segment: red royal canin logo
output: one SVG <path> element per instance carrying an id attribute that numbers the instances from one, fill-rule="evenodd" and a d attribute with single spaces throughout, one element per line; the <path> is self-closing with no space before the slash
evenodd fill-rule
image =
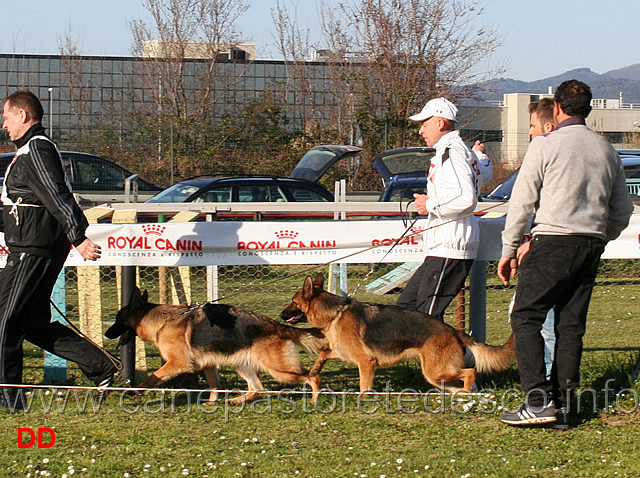
<path id="1" fill-rule="evenodd" d="M 190 239 L 172 239 L 162 237 L 166 229 L 166 226 L 155 224 L 146 224 L 141 226 L 144 235 L 140 236 L 109 236 L 107 239 L 107 249 L 118 250 L 148 250 L 171 251 L 202 251 L 202 241 Z"/>
<path id="2" fill-rule="evenodd" d="M 422 237 L 420 233 L 424 232 L 425 228 L 421 226 L 413 226 L 407 234 L 407 236 L 400 239 L 396 238 L 374 238 L 371 243 L 372 247 L 383 246 L 394 246 L 392 245 L 400 246 L 404 245 L 417 246 L 422 245 Z"/>
<path id="3" fill-rule="evenodd" d="M 266 240 L 263 241 L 259 240 L 243 242 L 237 242 L 237 250 L 248 250 L 285 249 L 319 249 L 336 248 L 336 239 L 323 239 L 303 240 L 298 238 L 299 232 L 292 230 L 281 230 L 274 233 L 276 239 Z"/>
<path id="4" fill-rule="evenodd" d="M 144 225 L 143 224 L 142 229 L 146 236 L 147 235 L 156 235 L 161 236 L 164 232 L 166 229 L 166 227 L 161 225 L 156 224 L 152 224 L 150 225 Z"/>

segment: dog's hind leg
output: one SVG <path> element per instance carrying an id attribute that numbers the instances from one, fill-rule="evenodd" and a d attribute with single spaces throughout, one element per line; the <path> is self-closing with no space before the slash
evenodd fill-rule
<path id="1" fill-rule="evenodd" d="M 304 369 L 301 363 L 290 364 L 292 370 L 294 367 L 297 371 L 289 370 L 280 370 L 269 368 L 266 370 L 276 381 L 283 383 L 287 383 L 303 382 L 309 385 L 312 390 L 312 403 L 316 403 L 320 390 L 321 377 L 318 375 L 313 375 L 313 376 Z"/>
<path id="2" fill-rule="evenodd" d="M 473 367 L 466 369 L 460 369 L 456 372 L 444 370 L 437 372 L 431 370 L 430 376 L 423 370 L 423 375 L 428 382 L 438 388 L 453 393 L 470 393 L 476 378 L 476 371 Z"/>
<path id="3" fill-rule="evenodd" d="M 460 378 L 463 382 L 463 388 L 468 392 L 472 392 L 472 387 L 476 380 L 476 370 L 477 369 L 473 368 L 460 369 Z"/>
<path id="4" fill-rule="evenodd" d="M 459 386 L 464 383 L 462 380 L 461 369 L 450 362 L 444 361 L 444 359 L 437 359 L 437 357 L 431 354 L 422 354 L 421 361 L 421 367 L 423 375 L 427 382 L 439 389 L 454 392 L 465 391 Z M 459 385 L 454 385 L 455 380 Z"/>
<path id="5" fill-rule="evenodd" d="M 204 403 L 212 403 L 218 400 L 218 391 L 220 387 L 220 380 L 217 366 L 211 366 L 203 369 L 208 386 L 211 391 L 209 398 L 209 402 Z"/>
<path id="6" fill-rule="evenodd" d="M 252 368 L 244 367 L 236 367 L 236 372 L 247 382 L 248 392 L 238 397 L 229 400 L 228 403 L 234 405 L 239 405 L 252 400 L 258 397 L 264 389 L 256 370 Z"/>
<path id="7" fill-rule="evenodd" d="M 273 378 L 281 383 L 288 383 L 303 382 L 309 385 L 312 390 L 312 403 L 316 403 L 320 390 L 321 377 L 317 374 L 312 374 L 304 368 L 298 351 L 292 341 L 280 346 L 275 344 L 272 346 L 261 355 L 261 362 L 264 370 L 270 374 Z M 327 352 L 320 352 L 324 357 Z"/>

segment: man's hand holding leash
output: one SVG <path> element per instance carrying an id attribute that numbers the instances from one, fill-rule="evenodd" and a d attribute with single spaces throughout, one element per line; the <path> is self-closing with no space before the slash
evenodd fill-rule
<path id="1" fill-rule="evenodd" d="M 426 203 L 430 196 L 423 194 L 414 193 L 413 195 L 414 199 L 414 203 L 417 211 L 419 215 L 428 215 L 429 211 L 426 207 Z"/>

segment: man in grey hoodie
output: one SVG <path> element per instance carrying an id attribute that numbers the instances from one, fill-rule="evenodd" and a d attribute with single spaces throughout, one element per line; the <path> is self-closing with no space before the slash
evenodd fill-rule
<path id="1" fill-rule="evenodd" d="M 521 262 L 515 303 L 511 317 L 521 385 L 526 394 L 526 401 L 518 410 L 505 413 L 500 420 L 511 425 L 531 425 L 551 423 L 557 428 L 567 428 L 571 391 L 578 385 L 583 336 L 585 332 L 587 311 L 601 255 L 607 242 L 616 238 L 628 224 L 633 210 L 633 204 L 627 191 L 623 169 L 617 152 L 604 138 L 588 128 L 585 120 L 591 110 L 591 92 L 589 86 L 577 80 L 568 80 L 559 85 L 554 97 L 554 114 L 558 128 L 550 134 L 534 138 L 528 148 L 510 200 L 505 229 L 502 236 L 502 256 L 498 265 L 498 275 L 506 286 L 518 271 L 517 250 L 530 215 L 536 210 L 530 249 Z M 547 313 L 555 305 L 556 354 L 552 368 L 551 381 L 546 378 L 544 359 L 544 342 L 540 332 Z"/>

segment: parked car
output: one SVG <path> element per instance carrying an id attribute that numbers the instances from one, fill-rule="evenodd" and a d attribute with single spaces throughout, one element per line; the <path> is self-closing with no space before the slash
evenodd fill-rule
<path id="1" fill-rule="evenodd" d="M 414 193 L 424 194 L 426 190 L 426 175 L 431 159 L 435 154 L 435 149 L 426 147 L 410 147 L 389 150 L 374 159 L 373 165 L 381 176 L 385 189 L 378 200 L 388 202 L 408 201 L 412 199 Z M 640 149 L 618 149 L 625 172 L 629 193 L 638 195 L 640 191 Z M 519 172 L 518 168 L 489 193 L 481 197 L 481 201 L 495 202 L 509 200 Z"/>
<path id="2" fill-rule="evenodd" d="M 490 192 L 487 194 L 482 196 L 482 201 L 496 202 L 505 201 L 509 200 L 516 180 L 519 172 L 519 168 L 513 172 L 501 183 L 497 186 Z"/>
<path id="3" fill-rule="evenodd" d="M 618 148 L 617 150 L 620 155 L 623 156 L 640 156 L 640 149 L 632 148 Z"/>
<path id="4" fill-rule="evenodd" d="M 275 176 L 199 177 L 185 180 L 171 186 L 147 201 L 151 203 L 162 202 L 269 202 L 334 201 L 334 195 L 316 182 L 334 163 L 341 159 L 354 158 L 362 149 L 352 146 L 323 145 L 311 148 L 301 159 L 292 172 L 290 178 Z"/>
<path id="5" fill-rule="evenodd" d="M 629 154 L 629 151 L 640 151 L 640 150 L 627 150 L 621 149 L 617 151 L 620 153 L 628 188 L 630 193 L 638 195 L 640 191 L 640 154 Z M 519 172 L 518 168 L 499 185 L 487 195 L 483 196 L 483 200 L 490 201 L 506 201 L 510 199 L 515 182 Z"/>
<path id="6" fill-rule="evenodd" d="M 320 185 L 309 181 L 280 177 L 199 177 L 186 180 L 173 185 L 146 201 L 150 203 L 199 202 L 275 202 L 310 201 L 333 201 L 333 195 Z"/>
<path id="7" fill-rule="evenodd" d="M 73 192 L 80 205 L 86 206 L 105 203 L 122 202 L 127 202 L 125 196 L 125 181 L 134 174 L 106 158 L 90 154 L 70 151 L 62 151 L 61 153 Z M 143 202 L 162 190 L 160 186 L 153 184 L 137 177 L 137 186 L 138 190 L 137 201 Z M 2 153 L 0 157 L 0 170 L 3 176 L 15 153 Z"/>
<path id="8" fill-rule="evenodd" d="M 385 151 L 373 160 L 373 165 L 382 178 L 384 190 L 380 197 L 379 201 L 392 202 L 407 201 L 413 199 L 413 193 L 424 194 L 426 187 L 426 175 L 432 158 L 435 154 L 435 149 L 428 147 L 404 147 Z"/>

